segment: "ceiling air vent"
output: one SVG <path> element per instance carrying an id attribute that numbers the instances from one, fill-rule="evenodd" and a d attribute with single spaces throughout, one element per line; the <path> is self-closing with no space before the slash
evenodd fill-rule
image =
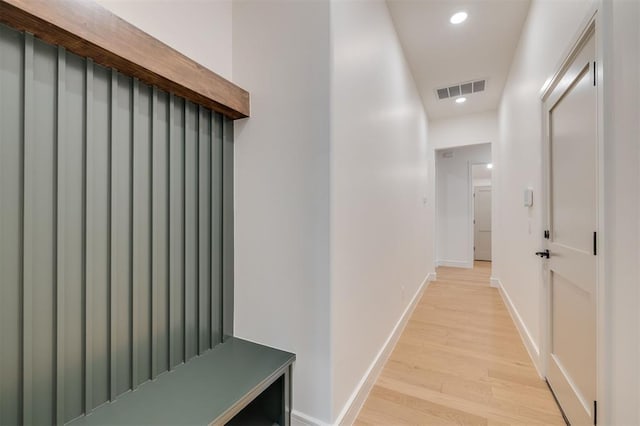
<path id="1" fill-rule="evenodd" d="M 474 81 L 461 83 L 447 87 L 438 89 L 436 91 L 437 97 L 441 100 L 450 98 L 454 98 L 463 95 L 468 95 L 474 93 L 481 92 L 485 90 L 486 80 L 478 80 Z"/>
<path id="2" fill-rule="evenodd" d="M 438 98 L 441 99 L 445 99 L 449 97 L 448 89 L 446 88 L 442 88 L 444 89 L 439 89 L 437 90 Z"/>

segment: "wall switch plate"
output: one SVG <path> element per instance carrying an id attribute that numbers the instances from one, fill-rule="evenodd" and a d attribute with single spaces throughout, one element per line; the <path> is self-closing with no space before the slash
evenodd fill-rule
<path id="1" fill-rule="evenodd" d="M 526 188 L 524 191 L 524 206 L 527 207 L 531 207 L 533 204 L 533 189 L 531 188 Z"/>

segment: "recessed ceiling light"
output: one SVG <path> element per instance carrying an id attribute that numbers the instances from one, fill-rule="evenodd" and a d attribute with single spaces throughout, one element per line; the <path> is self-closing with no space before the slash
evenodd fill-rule
<path id="1" fill-rule="evenodd" d="M 466 97 L 460 97 L 455 100 L 456 103 L 461 104 L 467 101 Z"/>
<path id="2" fill-rule="evenodd" d="M 487 169 L 491 169 L 493 168 L 493 164 L 491 163 L 489 163 L 486 165 Z"/>
<path id="3" fill-rule="evenodd" d="M 458 12 L 451 16 L 450 21 L 453 24 L 459 24 L 463 22 L 467 19 L 468 15 L 466 12 Z"/>

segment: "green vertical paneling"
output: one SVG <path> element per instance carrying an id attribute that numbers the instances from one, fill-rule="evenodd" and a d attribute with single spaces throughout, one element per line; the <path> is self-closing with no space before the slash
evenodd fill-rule
<path id="1" fill-rule="evenodd" d="M 0 25 L 0 278 L 0 424 L 63 424 L 90 411 L 219 343 L 223 334 L 232 331 L 233 229 L 233 167 L 232 122 L 215 113 L 48 44 Z"/>
<path id="2" fill-rule="evenodd" d="M 59 238 L 56 231 L 65 225 L 60 221 L 65 217 L 57 214 L 66 207 L 59 204 L 57 195 L 59 191 L 59 164 L 64 164 L 63 152 L 60 148 L 60 142 L 66 140 L 66 52 L 64 48 L 58 47 L 56 118 L 56 138 L 55 185 L 56 232 L 56 266 L 58 262 L 58 254 L 64 251 L 64 236 Z M 55 424 L 60 425 L 64 424 L 65 416 L 65 365 L 66 361 L 65 352 L 65 336 L 64 332 L 65 318 L 65 291 L 64 268 L 56 267 L 56 381 L 56 395 Z"/>
<path id="3" fill-rule="evenodd" d="M 133 175 L 133 209 L 134 213 L 133 232 L 133 284 L 135 297 L 133 310 L 135 319 L 134 332 L 134 352 L 137 357 L 133 360 L 136 365 L 134 379 L 134 386 L 151 379 L 151 315 L 152 311 L 151 272 L 151 227 L 152 223 L 151 210 L 151 88 L 135 80 L 134 85 L 134 115 L 133 124 L 134 128 Z"/>
<path id="4" fill-rule="evenodd" d="M 92 398 L 89 408 L 94 408 L 109 400 L 109 236 L 109 193 L 110 113 L 110 71 L 98 65 L 93 65 L 93 80 L 87 82 L 87 87 L 92 83 L 92 101 L 86 100 L 91 107 L 91 114 L 87 113 L 87 119 L 91 124 L 87 130 L 87 148 L 86 217 L 86 278 L 87 288 L 91 288 L 92 298 L 89 302 L 92 309 L 86 314 L 91 316 L 92 327 L 86 330 L 92 354 Z"/>
<path id="5" fill-rule="evenodd" d="M 138 338 L 140 317 L 138 310 L 140 301 L 138 294 L 141 284 L 137 281 L 140 277 L 140 271 L 143 267 L 139 266 L 140 250 L 139 224 L 140 224 L 139 218 L 140 202 L 135 198 L 141 194 L 138 186 L 139 176 L 137 160 L 136 156 L 140 157 L 140 145 L 144 145 L 144 142 L 136 141 L 138 121 L 139 87 L 139 80 L 134 78 L 132 82 L 131 115 L 131 141 L 132 145 L 131 160 L 131 227 L 132 225 L 131 246 L 132 251 L 131 278 L 131 377 L 132 389 L 136 389 L 139 383 L 138 376 L 139 351 L 140 343 Z"/>
<path id="6" fill-rule="evenodd" d="M 23 207 L 22 196 L 23 158 L 22 153 L 24 104 L 23 100 L 24 74 L 23 35 L 0 25 L 0 276 L 2 281 L 0 291 L 0 425 L 11 425 L 21 423 L 22 407 L 22 335 L 21 331 L 22 315 L 22 239 Z"/>
<path id="7" fill-rule="evenodd" d="M 109 226 L 109 345 L 109 394 L 110 400 L 114 400 L 118 394 L 118 355 L 118 295 L 117 280 L 118 274 L 116 269 L 118 265 L 114 247 L 117 246 L 116 242 L 117 238 L 114 226 L 114 210 L 118 205 L 118 198 L 114 187 L 117 183 L 117 174 L 118 170 L 113 160 L 118 158 L 119 147 L 116 141 L 117 137 L 118 115 L 118 74 L 116 70 L 111 70 L 109 86 L 110 97 L 109 114 L 109 187 L 109 210 L 108 214 Z"/>
<path id="8" fill-rule="evenodd" d="M 222 210 L 222 194 L 223 182 L 222 178 L 223 168 L 223 136 L 222 115 L 213 112 L 212 117 L 212 126 L 211 131 L 212 135 L 211 152 L 211 255 L 210 259 L 211 271 L 211 337 L 213 345 L 220 343 L 222 339 L 222 232 L 223 225 Z"/>
<path id="9" fill-rule="evenodd" d="M 131 389 L 132 365 L 132 249 L 132 208 L 131 204 L 132 190 L 132 119 L 132 79 L 118 74 L 117 83 L 117 103 L 114 117 L 115 123 L 112 144 L 112 186 L 111 227 L 112 231 L 111 256 L 112 267 L 111 278 L 111 284 L 115 289 L 116 308 L 114 322 L 116 337 L 115 346 L 116 368 L 116 395 Z"/>
<path id="10" fill-rule="evenodd" d="M 223 216 L 222 255 L 222 274 L 223 300 L 221 305 L 223 308 L 223 337 L 233 336 L 233 314 L 234 294 L 233 290 L 234 276 L 234 182 L 234 156 L 233 133 L 234 125 L 232 120 L 224 117 L 223 122 L 223 183 L 222 194 L 223 201 L 222 210 Z"/>
<path id="11" fill-rule="evenodd" d="M 24 419 L 28 423 L 27 417 L 31 417 L 33 424 L 52 423 L 54 416 L 54 403 L 51 396 L 55 389 L 55 303 L 56 299 L 55 284 L 55 176 L 54 172 L 56 137 L 56 89 L 57 49 L 36 39 L 33 45 L 33 72 L 32 91 L 25 89 L 25 98 L 30 98 L 28 102 L 33 102 L 31 108 L 27 107 L 31 114 L 25 115 L 25 127 L 33 127 L 25 139 L 25 286 L 29 283 L 32 301 L 28 301 L 28 291 L 24 292 L 25 306 L 25 317 L 27 313 L 26 303 L 31 304 L 31 317 L 25 320 L 31 323 L 31 372 L 32 376 L 31 411 Z M 29 367 L 25 356 L 25 371 Z M 25 342 L 29 338 L 25 328 Z M 25 403 L 25 411 L 29 408 Z"/>
<path id="12" fill-rule="evenodd" d="M 85 121 L 84 132 L 83 194 L 84 204 L 84 274 L 83 278 L 84 292 L 84 363 L 85 367 L 84 378 L 84 403 L 85 413 L 90 413 L 93 407 L 93 371 L 94 367 L 93 352 L 93 299 L 94 285 L 87 281 L 87 276 L 94 274 L 94 263 L 92 258 L 93 232 L 87 232 L 88 227 L 94 228 L 95 226 L 92 222 L 93 213 L 87 195 L 87 185 L 92 184 L 94 176 L 91 172 L 91 177 L 87 176 L 87 157 L 94 157 L 92 140 L 94 123 L 93 110 L 94 70 L 93 60 L 85 60 L 85 82 L 84 117 Z"/>
<path id="13" fill-rule="evenodd" d="M 76 55 L 66 53 L 65 133 L 64 138 L 58 142 L 58 176 L 58 237 L 60 241 L 57 266 L 59 271 L 59 278 L 64 282 L 65 305 L 64 314 L 65 396 L 65 421 L 73 420 L 84 412 L 84 375 L 85 337 L 83 324 L 85 319 L 84 256 L 84 195 L 85 115 L 85 61 Z"/>
<path id="14" fill-rule="evenodd" d="M 203 108 L 199 108 L 199 115 L 198 154 L 199 170 L 198 199 L 199 212 L 198 216 L 199 256 L 198 268 L 199 272 L 198 280 L 199 284 L 198 293 L 199 311 L 199 339 L 199 354 L 211 347 L 211 311 L 210 307 L 211 299 L 211 269 L 210 265 L 211 249 L 211 217 L 210 213 L 211 207 L 211 113 Z"/>
<path id="15" fill-rule="evenodd" d="M 169 323 L 168 319 L 169 309 L 169 200 L 169 144 L 168 97 L 166 93 L 154 89 L 152 112 L 153 113 L 152 162 L 152 255 L 153 316 L 154 319 L 152 325 L 155 342 L 153 354 L 155 369 L 151 372 L 154 376 L 169 369 Z"/>
<path id="16" fill-rule="evenodd" d="M 197 201 L 198 195 L 198 119 L 197 106 L 187 101 L 185 116 L 186 121 L 185 132 L 185 180 L 184 184 L 185 190 L 185 356 L 187 360 L 197 355 L 198 321 L 198 205 Z"/>
<path id="17" fill-rule="evenodd" d="M 24 158 L 23 159 L 23 222 L 22 237 L 23 241 L 22 278 L 22 357 L 21 369 L 22 377 L 22 420 L 25 425 L 33 425 L 33 333 L 33 288 L 36 280 L 37 246 L 35 226 L 36 222 L 37 198 L 36 192 L 38 185 L 37 177 L 38 169 L 38 147 L 34 129 L 36 120 L 34 85 L 34 39 L 32 35 L 25 33 L 24 48 L 24 79 L 23 83 L 24 113 L 22 125 Z"/>
<path id="18" fill-rule="evenodd" d="M 184 251 L 185 247 L 184 228 L 185 224 L 184 219 L 184 171 L 185 151 L 184 147 L 185 125 L 184 101 L 172 95 L 170 108 L 171 120 L 170 140 L 169 144 L 170 170 L 169 194 L 170 204 L 169 210 L 170 220 L 169 236 L 170 240 L 170 290 L 171 294 L 170 307 L 170 332 L 171 368 L 184 361 L 184 289 L 185 282 Z"/>

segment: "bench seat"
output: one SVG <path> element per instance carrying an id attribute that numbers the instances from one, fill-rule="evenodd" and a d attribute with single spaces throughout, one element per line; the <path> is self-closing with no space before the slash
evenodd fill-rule
<path id="1" fill-rule="evenodd" d="M 114 402 L 105 404 L 92 412 L 69 423 L 74 426 L 107 425 L 196 425 L 225 424 L 279 378 L 283 377 L 284 389 L 282 393 L 283 417 L 288 417 L 290 408 L 290 393 L 289 382 L 291 375 L 291 366 L 295 359 L 294 354 L 278 350 L 236 338 L 231 338 L 200 356 L 151 381 L 144 383 L 135 390 L 120 396 Z M 288 424 L 288 418 L 282 422 Z"/>

